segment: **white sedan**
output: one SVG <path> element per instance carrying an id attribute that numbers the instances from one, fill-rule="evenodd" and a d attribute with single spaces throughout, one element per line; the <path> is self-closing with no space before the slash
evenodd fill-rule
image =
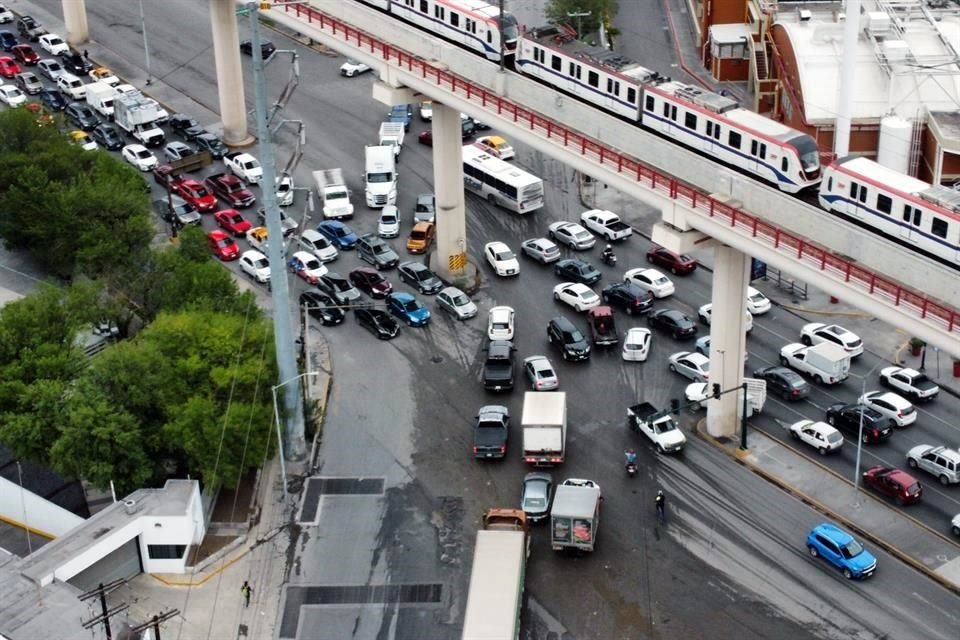
<path id="1" fill-rule="evenodd" d="M 270 268 L 269 261 L 265 255 L 259 251 L 251 249 L 244 252 L 240 258 L 240 266 L 243 272 L 260 283 L 267 283 L 270 279 Z"/>
<path id="2" fill-rule="evenodd" d="M 488 317 L 488 336 L 490 340 L 513 340 L 515 332 L 515 328 L 514 319 L 515 313 L 513 308 L 508 306 L 495 306 L 489 310 Z"/>
<path id="3" fill-rule="evenodd" d="M 17 107 L 23 105 L 27 100 L 26 95 L 17 87 L 10 85 L 0 85 L 0 101 L 11 107 Z"/>
<path id="4" fill-rule="evenodd" d="M 485 244 L 484 253 L 487 261 L 494 270 L 497 275 L 503 277 L 519 275 L 520 266 L 519 262 L 510 248 L 503 242 L 496 241 Z"/>
<path id="5" fill-rule="evenodd" d="M 545 391 L 554 390 L 559 387 L 559 379 L 553 366 L 547 357 L 540 355 L 536 355 L 524 359 L 524 370 L 533 391 Z"/>
<path id="6" fill-rule="evenodd" d="M 706 382 L 709 378 L 710 359 L 702 354 L 695 352 L 682 351 L 670 355 L 668 359 L 668 368 L 671 372 L 678 373 L 695 382 Z"/>
<path id="7" fill-rule="evenodd" d="M 351 59 L 347 59 L 347 61 L 340 66 L 340 75 L 348 77 L 352 77 L 371 71 L 370 67 L 364 63 Z"/>
<path id="8" fill-rule="evenodd" d="M 712 303 L 709 303 L 702 306 L 698 309 L 698 316 L 701 322 L 709 326 L 711 324 L 712 314 Z M 753 328 L 753 316 L 749 311 L 745 311 L 744 321 L 745 325 L 745 332 L 749 333 Z"/>
<path id="9" fill-rule="evenodd" d="M 643 362 L 647 360 L 651 343 L 652 335 L 650 329 L 634 327 L 628 330 L 623 343 L 622 354 L 622 359 L 626 361 Z"/>
<path id="10" fill-rule="evenodd" d="M 554 287 L 553 292 L 554 299 L 564 302 L 579 311 L 585 311 L 596 307 L 601 304 L 601 299 L 591 288 L 584 284 L 580 283 L 564 282 Z"/>
<path id="11" fill-rule="evenodd" d="M 808 420 L 802 420 L 791 425 L 789 431 L 791 436 L 817 449 L 821 456 L 842 447 L 844 440 L 839 431 L 832 426 L 823 422 Z"/>
<path id="12" fill-rule="evenodd" d="M 385 205 L 381 211 L 378 221 L 377 236 L 384 238 L 395 238 L 399 236 L 400 219 L 396 205 Z"/>
<path id="13" fill-rule="evenodd" d="M 69 46 L 58 34 L 48 33 L 39 37 L 39 46 L 44 50 L 55 56 L 59 55 L 62 53 L 69 52 Z"/>
<path id="14" fill-rule="evenodd" d="M 124 147 L 121 152 L 123 159 L 141 171 L 150 171 L 158 166 L 158 160 L 154 154 L 141 144 L 131 144 Z"/>
<path id="15" fill-rule="evenodd" d="M 638 268 L 629 270 L 624 273 L 624 279 L 633 283 L 651 294 L 655 298 L 665 298 L 675 293 L 675 285 L 670 279 L 660 272 L 654 269 L 646 268 Z"/>
<path id="16" fill-rule="evenodd" d="M 771 301 L 761 292 L 753 287 L 748 287 L 746 305 L 749 312 L 754 315 L 761 315 L 768 312 L 772 307 Z"/>
<path id="17" fill-rule="evenodd" d="M 829 342 L 844 349 L 852 358 L 861 355 L 864 350 L 863 343 L 859 336 L 848 330 L 838 325 L 828 325 L 824 323 L 808 323 L 801 328 L 801 342 L 807 346 L 824 342 Z"/>
<path id="18" fill-rule="evenodd" d="M 918 415 L 912 403 L 900 396 L 892 392 L 870 391 L 861 396 L 859 400 L 860 404 L 871 408 L 894 421 L 897 427 L 903 428 L 916 422 Z"/>
<path id="19" fill-rule="evenodd" d="M 276 194 L 277 204 L 283 207 L 291 205 L 294 201 L 295 187 L 293 179 L 289 174 L 285 173 L 275 178 L 276 188 Z"/>

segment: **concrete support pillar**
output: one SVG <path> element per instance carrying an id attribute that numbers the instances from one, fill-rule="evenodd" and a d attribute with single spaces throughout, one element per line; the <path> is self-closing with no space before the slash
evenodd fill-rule
<path id="1" fill-rule="evenodd" d="M 245 102 L 244 87 L 238 33 L 237 18 L 235 13 L 237 6 L 233 0 L 209 0 L 212 29 L 212 35 L 220 103 L 220 114 L 223 126 L 223 139 L 225 144 L 233 147 L 246 146 L 252 143 L 254 139 L 248 132 L 247 109 Z M 66 4 L 74 0 L 65 0 Z"/>
<path id="2" fill-rule="evenodd" d="M 64 19 L 66 30 L 66 39 L 69 44 L 75 48 L 89 41 L 89 30 L 85 5 L 85 0 L 62 0 L 62 4 Z"/>
<path id="3" fill-rule="evenodd" d="M 727 246 L 721 245 L 716 248 L 712 295 L 713 304 L 710 329 L 711 343 L 710 383 L 719 383 L 724 391 L 738 387 L 743 383 L 743 358 L 746 351 L 745 314 L 746 297 L 749 280 L 750 257 L 745 254 Z M 709 401 L 707 411 L 707 432 L 715 437 L 733 437 L 739 430 L 742 407 L 742 393 L 726 393 L 718 399 Z"/>
<path id="4" fill-rule="evenodd" d="M 467 267 L 465 219 L 465 202 L 463 176 L 461 121 L 459 111 L 434 101 L 432 122 L 434 185 L 436 197 L 436 252 L 433 264 L 440 277 L 448 281 L 453 281 L 463 276 Z"/>

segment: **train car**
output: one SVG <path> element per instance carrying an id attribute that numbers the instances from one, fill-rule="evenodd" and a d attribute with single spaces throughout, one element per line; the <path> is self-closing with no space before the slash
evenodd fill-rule
<path id="1" fill-rule="evenodd" d="M 858 157 L 847 157 L 833 163 L 825 169 L 819 192 L 819 201 L 822 208 L 842 218 L 943 263 L 956 267 L 960 265 L 960 192 L 943 186 L 933 186 L 921 180 L 902 174 L 866 158 Z"/>
<path id="2" fill-rule="evenodd" d="M 520 34 L 516 19 L 512 14 L 505 12 L 501 16 L 498 4 L 483 0 L 359 0 L 364 3 L 388 12 L 397 17 L 445 39 L 477 52 L 493 61 L 500 61 L 502 36 L 504 53 L 507 58 L 514 54 Z"/>
<path id="3" fill-rule="evenodd" d="M 819 151 L 815 141 L 808 135 L 751 111 L 740 108 L 736 100 L 709 91 L 678 82 L 644 86 L 643 125 L 693 149 L 774 184 L 781 192 L 794 193 L 817 185 L 821 178 Z"/>

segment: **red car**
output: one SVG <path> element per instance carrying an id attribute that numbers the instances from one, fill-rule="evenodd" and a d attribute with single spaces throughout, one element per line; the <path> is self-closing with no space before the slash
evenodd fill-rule
<path id="1" fill-rule="evenodd" d="M 179 175 L 174 173 L 174 169 L 169 164 L 160 164 L 152 172 L 156 183 L 164 187 L 168 190 L 172 189 L 181 178 Z"/>
<path id="2" fill-rule="evenodd" d="M 358 289 L 375 298 L 384 298 L 393 291 L 392 284 L 378 272 L 372 268 L 363 267 L 351 271 L 348 276 L 350 282 Z"/>
<path id="3" fill-rule="evenodd" d="M 197 179 L 187 178 L 177 182 L 173 187 L 175 193 L 191 204 L 201 213 L 212 212 L 217 206 L 217 198 L 207 190 Z"/>
<path id="4" fill-rule="evenodd" d="M 218 226 L 235 236 L 242 237 L 252 228 L 252 224 L 247 220 L 235 209 L 225 209 L 214 214 L 214 218 Z"/>
<path id="5" fill-rule="evenodd" d="M 224 261 L 231 261 L 237 259 L 240 253 L 237 243 L 226 233 L 220 230 L 214 230 L 208 233 L 208 242 L 211 250 L 215 256 Z"/>
<path id="6" fill-rule="evenodd" d="M 0 75 L 6 78 L 13 78 L 16 74 L 21 73 L 22 69 L 12 57 L 8 56 L 2 56 L 0 59 Z"/>
<path id="7" fill-rule="evenodd" d="M 922 486 L 912 475 L 899 469 L 882 466 L 875 466 L 863 473 L 864 483 L 876 491 L 888 497 L 894 498 L 899 505 L 903 505 L 918 502 L 922 495 Z"/>
<path id="8" fill-rule="evenodd" d="M 28 66 L 34 66 L 39 62 L 40 58 L 30 45 L 26 44 L 18 44 L 11 49 L 11 52 L 16 60 L 21 63 Z"/>
<path id="9" fill-rule="evenodd" d="M 220 173 L 209 176 L 205 179 L 204 184 L 206 188 L 218 197 L 225 201 L 228 206 L 235 208 L 245 208 L 253 205 L 256 201 L 255 195 L 248 189 L 244 185 L 236 176 L 224 173 Z"/>
<path id="10" fill-rule="evenodd" d="M 653 247 L 646 253 L 646 258 L 648 262 L 669 270 L 675 275 L 689 274 L 697 268 L 698 264 L 697 260 L 689 255 L 683 254 L 678 255 L 662 247 Z"/>

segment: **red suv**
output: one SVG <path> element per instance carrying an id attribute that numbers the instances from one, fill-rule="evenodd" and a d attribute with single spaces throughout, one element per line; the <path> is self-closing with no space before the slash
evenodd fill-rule
<path id="1" fill-rule="evenodd" d="M 697 268 L 698 264 L 697 260 L 690 256 L 685 254 L 676 254 L 662 247 L 655 246 L 648 250 L 646 258 L 649 263 L 668 269 L 675 275 L 689 274 Z"/>
<path id="2" fill-rule="evenodd" d="M 882 466 L 875 466 L 863 473 L 864 483 L 885 496 L 894 498 L 899 505 L 903 505 L 918 502 L 922 495 L 922 486 L 912 475 L 899 469 Z"/>
<path id="3" fill-rule="evenodd" d="M 217 206 L 217 202 L 216 197 L 212 194 L 197 180 L 189 178 L 180 181 L 175 184 L 173 188 L 175 193 L 191 204 L 200 212 L 212 212 Z"/>
<path id="4" fill-rule="evenodd" d="M 40 60 L 39 56 L 30 45 L 24 44 L 20 44 L 15 46 L 10 50 L 16 60 L 21 63 L 28 66 L 35 66 Z"/>

